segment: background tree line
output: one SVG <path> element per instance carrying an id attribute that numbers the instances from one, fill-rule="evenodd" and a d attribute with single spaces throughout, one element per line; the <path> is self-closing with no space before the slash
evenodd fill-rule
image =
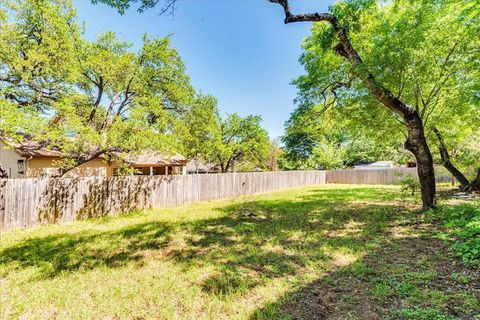
<path id="1" fill-rule="evenodd" d="M 398 0 L 386 3 L 376 0 L 351 0 L 335 3 L 328 12 L 293 14 L 288 0 L 270 0 L 283 8 L 285 23 L 312 22 L 312 34 L 303 42 L 304 52 L 300 60 L 307 73 L 295 81 L 299 91 L 297 108 L 287 125 L 287 133 L 283 140 L 287 151 L 281 162 L 286 166 L 310 165 L 317 163 L 326 168 L 382 157 L 398 156 L 400 145 L 415 158 L 420 179 L 424 209 L 435 205 L 434 161 L 441 163 L 461 182 L 464 189 L 478 189 L 480 184 L 478 123 L 479 103 L 479 4 L 477 0 L 466 1 L 461 5 L 451 0 L 413 2 L 405 0 Z M 122 44 L 113 45 L 114 56 L 120 54 L 122 62 L 114 65 L 126 67 L 119 73 L 130 76 L 110 88 L 102 83 L 109 75 L 92 74 L 90 69 L 94 62 L 78 63 L 86 50 L 77 41 L 79 32 L 68 2 L 59 0 L 51 2 L 18 1 L 7 1 L 2 14 L 2 26 L 7 26 L 2 35 L 8 44 L 18 28 L 29 37 L 18 37 L 15 45 L 4 45 L 5 57 L 15 57 L 3 74 L 5 109 L 19 108 L 29 114 L 14 122 L 48 117 L 37 116 L 40 109 L 56 107 L 44 114 L 54 115 L 53 129 L 45 130 L 41 134 L 57 133 L 67 118 L 58 112 L 71 113 L 73 101 L 78 104 L 73 110 L 86 104 L 87 116 L 71 123 L 79 128 L 75 137 L 88 136 L 93 126 L 96 139 L 86 139 L 87 144 L 80 143 L 82 154 L 90 154 L 91 140 L 103 151 L 92 150 L 91 155 L 118 147 L 118 141 L 128 141 L 120 147 L 141 144 L 142 139 L 130 133 L 140 130 L 144 139 L 151 131 L 156 138 L 164 136 L 159 147 L 166 148 L 168 139 L 179 140 L 175 133 L 184 125 L 183 114 L 200 98 L 189 86 L 187 77 L 181 77 L 182 64 L 175 51 L 162 49 L 170 54 L 151 54 L 163 41 L 145 38 L 144 50 L 134 55 Z M 233 115 L 221 121 L 212 116 L 212 123 L 217 122 L 222 138 L 213 129 L 207 145 L 215 146 L 221 140 L 222 148 L 215 147 L 217 163 L 226 171 L 235 163 L 269 154 L 267 144 L 262 143 L 265 152 L 248 152 L 238 144 L 249 136 L 236 134 L 236 128 L 247 127 L 255 121 L 253 117 L 242 122 Z M 160 2 L 143 0 L 98 0 L 116 8 L 122 13 L 136 2 L 140 11 L 153 7 Z M 52 19 L 47 28 L 54 37 L 39 37 L 38 27 L 55 12 L 61 13 L 62 19 Z M 100 112 L 94 111 L 105 90 L 110 104 Z M 68 146 L 68 134 L 60 129 L 61 134 L 53 135 L 50 141 L 60 140 Z M 170 12 L 175 9 L 176 0 L 167 0 L 161 12 Z M 133 93 L 134 88 L 144 88 L 153 84 L 153 93 Z M 32 45 L 43 48 L 34 55 L 26 54 Z M 15 25 L 11 23 L 11 11 L 17 12 Z M 122 52 L 127 52 L 134 62 L 129 62 Z M 111 126 L 117 126 L 111 135 L 106 133 Z M 195 145 L 193 133 L 187 145 Z M 70 72 L 74 65 L 83 72 Z M 150 100 L 154 101 L 153 106 L 143 107 Z M 73 151 L 69 159 L 79 159 Z M 52 55 L 47 51 L 54 47 L 56 51 Z M 37 59 L 50 62 L 37 64 Z M 63 59 L 72 62 L 63 66 Z M 207 151 L 204 157 L 212 159 Z"/>
<path id="2" fill-rule="evenodd" d="M 304 52 L 300 59 L 307 73 L 294 81 L 299 90 L 298 106 L 287 123 L 285 136 L 286 156 L 294 166 L 335 167 L 348 166 L 369 159 L 389 159 L 404 162 L 410 159 L 417 162 L 420 178 L 434 162 L 444 165 L 461 184 L 463 189 L 479 189 L 480 177 L 480 99 L 479 4 L 475 0 L 459 6 L 457 1 L 415 2 L 398 0 L 388 3 L 366 0 L 340 2 L 331 7 L 329 13 L 322 16 L 291 15 L 288 1 L 271 1 L 281 4 L 286 14 L 286 22 L 309 21 L 327 21 L 313 24 L 312 33 L 303 43 Z M 403 147 L 413 153 L 404 153 Z"/>
<path id="3" fill-rule="evenodd" d="M 157 38 L 144 35 L 142 46 L 137 51 L 128 43 L 122 41 L 112 32 L 101 33 L 94 42 L 83 39 L 83 30 L 76 20 L 75 11 L 70 0 L 37 1 L 33 0 L 5 0 L 0 3 L 0 131 L 3 138 L 17 144 L 26 138 L 41 142 L 39 147 L 59 150 L 62 156 L 58 170 L 52 176 L 61 176 L 73 168 L 101 156 L 107 159 L 135 154 L 147 150 L 155 150 L 167 155 L 177 153 L 216 164 L 225 172 L 231 170 L 235 164 L 248 164 L 251 169 L 256 168 L 264 169 L 269 146 L 267 132 L 261 128 L 261 118 L 257 116 L 242 117 L 236 114 L 221 118 L 214 98 L 196 93 L 186 72 L 185 66 L 178 52 L 171 47 L 169 38 Z"/>

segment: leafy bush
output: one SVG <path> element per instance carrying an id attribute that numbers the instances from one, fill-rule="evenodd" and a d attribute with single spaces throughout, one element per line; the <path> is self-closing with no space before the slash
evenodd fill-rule
<path id="1" fill-rule="evenodd" d="M 414 196 L 416 191 L 420 188 L 420 185 L 418 179 L 412 177 L 412 176 L 409 175 L 400 181 L 400 182 L 402 193 L 408 194 L 412 194 L 410 195 Z"/>
<path id="2" fill-rule="evenodd" d="M 464 262 L 472 264 L 480 264 L 480 200 L 472 203 L 461 205 L 445 207 L 442 207 L 434 211 L 429 212 L 428 216 L 431 219 L 440 223 L 447 229 L 449 234 L 453 235 L 455 239 L 453 246 L 457 255 L 461 257 Z"/>
<path id="3" fill-rule="evenodd" d="M 404 320 L 457 320 L 458 318 L 450 316 L 444 314 L 440 311 L 434 308 L 403 308 L 401 309 L 395 309 L 392 311 L 387 319 L 395 320 L 399 319 Z"/>

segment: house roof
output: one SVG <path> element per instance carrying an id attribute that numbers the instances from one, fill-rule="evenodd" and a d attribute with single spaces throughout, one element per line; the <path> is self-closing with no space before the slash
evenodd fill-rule
<path id="1" fill-rule="evenodd" d="M 200 172 L 206 172 L 211 171 L 217 168 L 217 164 L 204 162 L 202 161 L 196 160 L 192 160 L 186 163 L 186 170 L 190 172 L 194 172 L 198 170 Z"/>
<path id="2" fill-rule="evenodd" d="M 0 140 L 17 152 L 20 156 L 24 157 L 37 156 L 54 157 L 58 157 L 61 155 L 59 150 L 45 148 L 43 144 L 40 142 L 29 140 L 26 139 L 20 142 L 15 141 L 4 137 L 0 137 Z"/>
<path id="3" fill-rule="evenodd" d="M 160 165 L 184 165 L 187 159 L 178 153 L 172 156 L 161 155 L 160 153 L 153 151 L 146 151 L 138 155 L 124 156 L 120 153 L 113 153 L 113 155 L 133 165 L 155 166 Z M 25 140 L 19 143 L 2 137 L 0 139 L 18 153 L 21 157 L 61 157 L 61 152 L 57 149 L 51 149 L 45 148 L 43 144 L 40 142 L 29 140 Z M 101 158 L 105 158 L 103 155 Z"/>
<path id="4" fill-rule="evenodd" d="M 132 165 L 154 166 L 163 165 L 185 165 L 186 159 L 185 157 L 179 154 L 176 154 L 172 156 L 168 156 L 162 155 L 155 151 L 147 151 L 138 155 L 134 155 L 125 157 L 122 159 Z M 115 154 L 121 158 L 122 158 L 120 154 Z"/>
<path id="5" fill-rule="evenodd" d="M 27 142 L 23 142 L 17 146 L 16 145 L 15 149 L 21 156 L 26 157 L 34 156 L 55 157 L 60 157 L 61 154 L 59 150 L 48 149 L 44 147 L 39 143 L 37 142 L 29 141 Z"/>

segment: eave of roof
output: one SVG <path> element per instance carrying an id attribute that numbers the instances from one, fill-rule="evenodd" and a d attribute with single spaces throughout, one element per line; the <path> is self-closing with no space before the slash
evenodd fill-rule
<path id="1" fill-rule="evenodd" d="M 184 156 L 177 154 L 170 156 L 162 155 L 155 151 L 147 151 L 136 156 L 129 156 L 123 157 L 123 155 L 119 153 L 110 153 L 116 158 L 121 159 L 134 166 L 162 166 L 173 165 L 182 166 L 186 164 L 187 160 Z M 5 144 L 9 146 L 22 157 L 53 157 L 57 158 L 63 156 L 59 150 L 48 149 L 42 146 L 42 143 L 30 140 L 25 140 L 20 143 L 10 141 L 3 137 L 0 138 Z M 105 159 L 105 156 L 101 157 Z"/>
<path id="2" fill-rule="evenodd" d="M 174 155 L 172 156 L 168 156 L 162 155 L 157 152 L 153 151 L 148 151 L 135 156 L 127 156 L 123 158 L 121 154 L 114 154 L 119 158 L 133 166 L 157 166 L 176 165 L 180 166 L 186 164 L 186 158 L 179 154 Z"/>
<path id="3" fill-rule="evenodd" d="M 24 157 L 38 156 L 49 157 L 60 157 L 61 155 L 60 151 L 46 148 L 39 142 L 29 140 L 25 140 L 19 143 L 12 140 L 7 139 L 4 137 L 0 137 L 0 140 L 21 156 Z"/>

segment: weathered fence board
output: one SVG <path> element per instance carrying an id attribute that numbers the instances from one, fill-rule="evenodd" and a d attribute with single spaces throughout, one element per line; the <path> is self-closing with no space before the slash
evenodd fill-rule
<path id="1" fill-rule="evenodd" d="M 330 170 L 326 171 L 326 183 L 349 184 L 382 184 L 384 185 L 399 184 L 401 180 L 407 177 L 418 178 L 417 168 L 397 168 L 393 169 L 380 169 L 358 170 Z M 444 169 L 439 167 L 435 169 L 437 182 L 451 182 L 451 175 Z"/>
<path id="2" fill-rule="evenodd" d="M 418 177 L 415 168 L 400 168 L 402 169 L 302 171 L 246 173 L 212 174 L 206 175 L 160 176 L 100 177 L 68 178 L 62 179 L 18 179 L 0 180 L 0 230 L 5 230 L 33 226 L 40 224 L 64 222 L 116 214 L 137 210 L 166 207 L 237 196 L 255 194 L 289 188 L 330 183 L 359 184 L 395 184 L 406 176 Z M 437 174 L 437 181 L 442 182 L 449 181 L 449 175 Z"/>
<path id="3" fill-rule="evenodd" d="M 418 177 L 416 168 L 400 168 L 398 169 L 383 169 L 361 170 L 330 170 L 326 172 L 326 179 L 328 183 L 351 184 L 396 184 L 398 183 L 407 176 Z"/>
<path id="4" fill-rule="evenodd" d="M 103 177 L 68 178 L 62 179 L 18 179 L 0 180 L 0 230 L 5 230 L 33 226 L 40 224 L 64 222 L 109 215 L 113 215 L 134 210 L 167 207 L 235 196 L 260 193 L 308 185 L 325 184 L 327 174 L 323 171 L 311 171 L 307 172 L 291 171 L 285 172 L 211 174 L 212 175 L 144 176 L 116 177 L 109 178 Z"/>

